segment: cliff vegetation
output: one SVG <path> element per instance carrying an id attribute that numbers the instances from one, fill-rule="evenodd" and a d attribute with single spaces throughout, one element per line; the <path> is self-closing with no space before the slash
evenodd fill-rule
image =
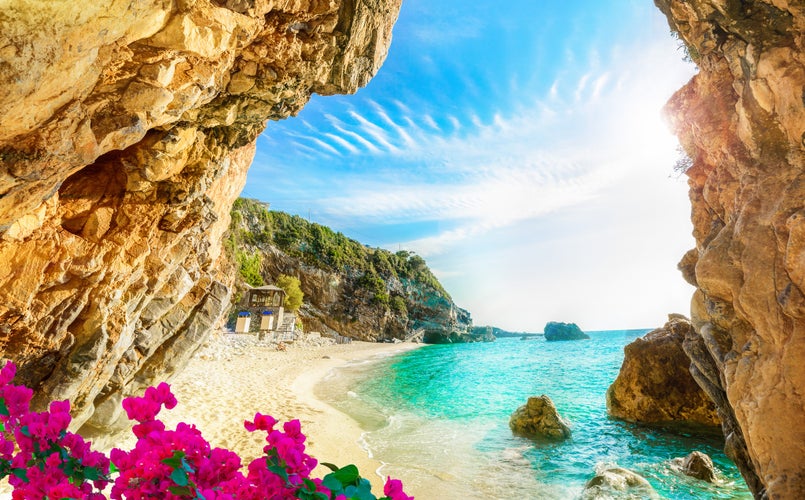
<path id="1" fill-rule="evenodd" d="M 400 339 L 413 338 L 437 341 L 440 337 L 460 342 L 470 338 L 471 318 L 469 313 L 455 305 L 450 296 L 419 255 L 404 250 L 396 252 L 369 247 L 327 227 L 287 213 L 269 210 L 267 204 L 255 200 L 240 198 L 234 204 L 231 214 L 232 221 L 226 247 L 237 263 L 243 283 L 254 286 L 276 282 L 281 274 L 299 277 L 305 301 L 299 312 L 306 329 L 339 334 L 365 340 Z"/>

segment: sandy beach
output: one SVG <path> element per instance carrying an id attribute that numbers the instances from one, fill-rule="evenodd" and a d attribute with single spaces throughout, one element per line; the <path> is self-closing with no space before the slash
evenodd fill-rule
<path id="1" fill-rule="evenodd" d="M 308 453 L 319 460 L 342 466 L 352 463 L 371 481 L 375 492 L 382 492 L 382 482 L 376 471 L 383 464 L 369 457 L 359 443 L 362 431 L 351 418 L 316 398 L 313 389 L 331 370 L 351 362 L 390 355 L 422 346 L 411 343 L 389 344 L 358 342 L 341 345 L 318 345 L 315 340 L 288 345 L 283 352 L 272 346 L 260 345 L 240 335 L 220 334 L 210 340 L 171 384 L 179 404 L 172 410 L 159 414 L 169 427 L 181 421 L 195 424 L 211 444 L 233 450 L 243 458 L 245 463 L 262 454 L 265 436 L 260 433 L 248 433 L 243 426 L 244 420 L 251 420 L 256 412 L 271 415 L 282 422 L 298 418 L 307 437 Z M 320 465 L 313 473 L 318 477 L 325 475 L 329 470 Z"/>

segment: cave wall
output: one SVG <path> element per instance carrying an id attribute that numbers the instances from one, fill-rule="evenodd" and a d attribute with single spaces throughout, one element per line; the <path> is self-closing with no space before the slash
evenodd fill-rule
<path id="1" fill-rule="evenodd" d="M 805 40 L 805 3 L 782 0 L 655 0 L 699 67 L 699 73 L 672 97 L 665 110 L 692 162 L 688 175 L 696 246 L 679 263 L 684 275 L 697 288 L 691 305 L 696 337 L 687 339 L 685 347 L 693 362 L 692 373 L 717 404 L 727 440 L 727 452 L 735 460 L 757 498 L 800 498 L 805 490 L 805 280 Z"/>
<path id="2" fill-rule="evenodd" d="M 373 76 L 385 58 L 401 0 L 109 0 L 93 2 L 49 2 L 37 0 L 9 0 L 0 13 L 0 352 L 20 366 L 18 379 L 36 390 L 35 403 L 40 406 L 52 399 L 71 399 L 75 425 L 90 430 L 106 430 L 119 416 L 121 398 L 176 373 L 216 325 L 229 304 L 234 273 L 221 252 L 221 238 L 229 224 L 229 209 L 243 187 L 258 136 L 267 122 L 295 115 L 313 94 L 353 93 Z"/>

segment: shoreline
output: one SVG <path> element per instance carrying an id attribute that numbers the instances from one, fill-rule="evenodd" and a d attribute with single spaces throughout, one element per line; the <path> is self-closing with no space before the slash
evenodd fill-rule
<path id="1" fill-rule="evenodd" d="M 363 476 L 371 481 L 376 492 L 381 492 L 385 477 L 379 472 L 384 464 L 372 456 L 370 451 L 362 443 L 365 432 L 353 418 L 321 400 L 315 394 L 315 387 L 326 382 L 326 378 L 334 371 L 356 361 L 366 361 L 394 355 L 421 347 L 424 344 L 378 344 L 355 342 L 362 348 L 352 352 L 345 352 L 341 355 L 328 355 L 330 359 L 323 359 L 316 365 L 310 367 L 297 376 L 291 385 L 291 390 L 302 404 L 320 413 L 320 418 L 307 422 L 305 433 L 309 437 L 308 450 L 310 455 L 320 460 L 343 466 L 350 464 L 356 465 Z M 330 470 L 318 465 L 313 474 L 320 476 L 326 475 Z"/>
<path id="2" fill-rule="evenodd" d="M 315 397 L 314 390 L 334 370 L 354 362 L 389 356 L 419 348 L 424 344 L 401 343 L 390 344 L 355 341 L 350 344 L 312 345 L 306 342 L 287 345 L 285 351 L 240 338 L 230 334 L 223 334 L 210 340 L 190 361 L 187 366 L 170 384 L 179 404 L 172 410 L 160 412 L 160 417 L 170 429 L 182 421 L 196 425 L 213 447 L 222 447 L 236 452 L 243 460 L 244 466 L 262 454 L 265 436 L 261 433 L 248 433 L 243 426 L 244 420 L 251 420 L 256 412 L 271 415 L 282 423 L 294 419 L 300 420 L 303 433 L 307 436 L 306 452 L 320 462 L 332 463 L 340 467 L 355 464 L 363 476 L 371 482 L 375 493 L 381 493 L 385 478 L 378 473 L 383 464 L 370 456 L 369 452 L 361 443 L 364 431 L 354 419 Z M 331 471 L 319 464 L 312 473 L 312 477 L 322 477 Z M 119 447 L 132 448 L 133 436 L 130 441 L 118 442 Z"/>

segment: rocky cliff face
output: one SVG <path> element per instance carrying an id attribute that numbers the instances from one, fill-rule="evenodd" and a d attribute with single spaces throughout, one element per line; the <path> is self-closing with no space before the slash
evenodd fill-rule
<path id="1" fill-rule="evenodd" d="M 254 152 L 254 141 L 269 119 L 281 119 L 296 113 L 314 92 L 322 94 L 353 92 L 368 81 L 383 61 L 401 0 L 111 0 L 96 2 L 37 2 L 10 0 L 0 12 L 0 270 L 0 350 L 20 365 L 19 380 L 36 389 L 36 402 L 67 398 L 73 401 L 75 424 L 106 429 L 118 416 L 120 397 L 169 376 L 181 367 L 228 307 L 233 274 L 221 260 L 221 237 L 229 225 L 229 209 L 241 189 Z"/>
<path id="2" fill-rule="evenodd" d="M 751 489 L 760 498 L 799 498 L 805 490 L 805 344 L 805 91 L 805 3 L 781 0 L 655 0 L 686 44 L 701 71 L 668 103 L 667 112 L 693 165 L 688 171 L 696 247 L 680 263 L 685 276 L 697 289 L 692 302 L 692 318 L 697 334 L 685 344 L 693 362 L 692 373 L 720 408 L 728 450 L 740 467 Z"/>
<path id="3" fill-rule="evenodd" d="M 614 417 L 634 422 L 653 424 L 680 422 L 713 426 L 717 426 L 720 422 L 713 402 L 694 380 L 689 371 L 691 363 L 682 347 L 687 335 L 695 335 L 692 325 L 686 318 L 672 314 L 665 325 L 628 344 L 624 349 L 624 360 L 617 378 L 607 390 L 606 397 L 608 413 Z"/>
<path id="4" fill-rule="evenodd" d="M 414 338 L 431 343 L 481 341 L 484 335 L 471 335 L 472 321 L 470 313 L 456 305 L 420 257 L 404 252 L 393 253 L 380 249 L 369 248 L 323 226 L 280 212 L 269 212 L 266 205 L 255 200 L 239 199 L 234 208 L 230 236 L 232 251 L 246 257 L 257 256 L 260 263 L 260 273 L 265 283 L 275 283 L 280 274 L 299 277 L 305 297 L 299 312 L 306 330 L 337 334 L 367 341 Z"/>
<path id="5" fill-rule="evenodd" d="M 306 331 L 332 332 L 359 340 L 374 341 L 385 339 L 404 339 L 417 333 L 424 334 L 416 337 L 429 343 L 441 343 L 427 337 L 428 333 L 448 338 L 452 335 L 455 342 L 472 341 L 467 333 L 472 326 L 472 320 L 469 312 L 456 306 L 449 297 L 421 282 L 391 277 L 385 281 L 383 294 L 402 298 L 404 306 L 396 310 L 387 304 L 375 300 L 375 292 L 364 285 L 362 272 L 342 272 L 322 268 L 286 254 L 277 248 L 269 245 L 263 248 L 263 268 L 267 282 L 274 282 L 281 273 L 298 277 L 305 295 L 304 304 L 299 312 Z"/>

